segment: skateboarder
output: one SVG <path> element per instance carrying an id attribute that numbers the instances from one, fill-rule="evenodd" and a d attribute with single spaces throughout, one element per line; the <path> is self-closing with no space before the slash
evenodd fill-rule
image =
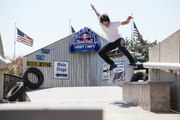
<path id="1" fill-rule="evenodd" d="M 110 19 L 107 14 L 104 14 L 100 15 L 100 14 L 95 8 L 91 3 L 91 6 L 97 16 L 100 21 L 100 25 L 108 40 L 108 43 L 104 46 L 101 49 L 98 54 L 104 61 L 110 65 L 109 71 L 110 70 L 111 70 L 118 66 L 115 64 L 113 60 L 111 60 L 107 54 L 110 51 L 116 48 L 119 48 L 129 60 L 130 62 L 129 67 L 135 67 L 135 61 L 131 54 L 130 53 L 125 47 L 125 42 L 118 30 L 118 27 L 121 25 L 125 25 L 129 24 L 129 23 L 132 18 L 132 16 L 128 16 L 127 20 L 126 20 L 122 22 L 119 21 L 115 22 L 110 21 Z"/>

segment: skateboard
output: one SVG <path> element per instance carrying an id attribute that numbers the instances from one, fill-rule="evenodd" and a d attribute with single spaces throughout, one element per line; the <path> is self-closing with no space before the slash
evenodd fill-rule
<path id="1" fill-rule="evenodd" d="M 118 71 L 109 70 L 109 68 L 106 69 L 102 71 L 104 72 L 108 72 L 106 73 L 110 72 L 111 73 L 110 78 L 110 79 L 114 85 L 115 81 L 120 80 L 124 77 L 124 71 L 120 71 L 116 72 Z"/>
<path id="2" fill-rule="evenodd" d="M 117 72 L 116 74 L 115 72 L 113 76 L 112 74 L 111 80 L 113 84 L 118 80 L 119 80 L 123 79 L 124 75 L 124 72 Z"/>
<path id="3" fill-rule="evenodd" d="M 128 66 L 128 68 L 144 68 L 143 65 L 144 64 L 139 62 L 134 64 L 136 65 L 134 66 Z M 107 69 L 103 70 L 103 72 L 110 72 L 111 70 L 110 71 L 108 67 Z"/>
<path id="4" fill-rule="evenodd" d="M 137 62 L 139 63 L 135 63 L 135 66 L 128 66 L 128 68 L 132 68 L 139 69 L 145 68 L 143 67 L 143 63 Z"/>
<path id="5" fill-rule="evenodd" d="M 124 71 L 117 71 L 119 72 L 115 71 L 113 73 L 113 70 L 109 70 L 109 67 L 108 67 L 102 71 L 104 72 L 108 72 L 106 73 L 110 72 L 111 73 L 110 77 L 110 81 L 111 80 L 114 85 L 116 81 L 119 80 L 123 80 L 124 75 Z M 143 65 L 144 64 L 139 62 L 134 64 L 136 65 L 134 66 L 128 66 L 128 68 L 136 69 L 140 69 L 144 68 Z"/>

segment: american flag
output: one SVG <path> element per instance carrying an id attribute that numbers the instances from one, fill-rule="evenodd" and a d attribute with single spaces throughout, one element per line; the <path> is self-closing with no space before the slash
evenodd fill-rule
<path id="1" fill-rule="evenodd" d="M 17 41 L 23 43 L 24 44 L 32 47 L 33 45 L 33 39 L 28 36 L 22 32 L 22 31 L 17 28 Z"/>
<path id="2" fill-rule="evenodd" d="M 135 23 L 133 21 L 133 36 L 139 37 L 140 35 L 140 34 L 137 28 Z"/>
<path id="3" fill-rule="evenodd" d="M 137 37 L 140 41 L 142 43 L 143 43 L 143 39 L 136 26 L 135 22 L 133 22 L 133 36 Z"/>
<path id="4" fill-rule="evenodd" d="M 71 25 L 71 32 L 74 33 L 75 33 L 75 31 L 73 27 Z"/>

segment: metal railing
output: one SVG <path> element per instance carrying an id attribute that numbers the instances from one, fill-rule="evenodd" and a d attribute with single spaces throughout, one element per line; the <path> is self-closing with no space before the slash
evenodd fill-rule
<path id="1" fill-rule="evenodd" d="M 180 63 L 167 63 L 153 62 L 144 62 L 146 63 L 142 63 L 143 67 L 145 68 L 156 69 L 160 69 L 173 70 L 180 70 Z"/>

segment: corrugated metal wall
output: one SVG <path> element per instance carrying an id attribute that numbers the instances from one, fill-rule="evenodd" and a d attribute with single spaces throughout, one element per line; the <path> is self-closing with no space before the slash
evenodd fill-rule
<path id="1" fill-rule="evenodd" d="M 69 36 L 45 47 L 42 49 L 50 49 L 50 54 L 43 54 L 46 58 L 42 61 L 41 59 L 40 62 L 49 62 L 51 63 L 51 67 L 36 67 L 43 73 L 44 77 L 44 81 L 41 87 L 41 88 L 58 87 L 80 86 L 101 86 L 112 85 L 111 81 L 105 80 L 102 79 L 103 67 L 103 65 L 104 61 L 99 57 L 97 52 L 79 52 L 71 53 L 69 49 L 70 45 L 75 34 L 73 34 Z M 68 79 L 55 79 L 53 76 L 53 65 L 54 61 L 63 61 L 68 62 L 69 66 L 69 74 Z M 36 59 L 36 55 L 42 55 L 41 50 L 41 49 L 23 57 L 23 68 L 25 72 L 29 67 L 30 66 L 26 66 L 26 62 L 28 61 L 40 61 L 38 60 Z M 102 46 L 107 43 L 107 40 L 97 34 L 97 38 L 101 43 Z M 130 79 L 128 78 L 132 76 L 132 70 L 128 73 L 126 69 L 127 76 L 126 74 L 126 79 Z M 126 57 L 124 58 L 119 58 L 116 60 L 119 60 L 128 61 Z"/>

